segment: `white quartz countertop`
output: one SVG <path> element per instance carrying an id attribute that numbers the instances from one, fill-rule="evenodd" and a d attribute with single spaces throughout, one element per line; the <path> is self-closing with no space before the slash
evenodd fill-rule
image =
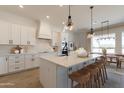
<path id="1" fill-rule="evenodd" d="M 40 58 L 48 61 L 56 64 L 64 67 L 68 67 L 67 68 L 81 63 L 86 62 L 101 56 L 102 55 L 92 54 L 87 57 L 83 58 L 76 57 L 78 56 L 74 53 L 72 53 L 68 56 L 58 56 L 57 53 L 45 53 L 41 55 Z"/>

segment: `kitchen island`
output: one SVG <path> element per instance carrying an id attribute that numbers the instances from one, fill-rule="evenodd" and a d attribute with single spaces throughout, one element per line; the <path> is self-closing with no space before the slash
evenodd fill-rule
<path id="1" fill-rule="evenodd" d="M 78 56 L 74 53 L 70 53 L 70 55 L 68 56 L 58 56 L 57 53 L 45 53 L 40 56 L 40 81 L 43 86 L 43 87 L 48 88 L 66 88 L 71 87 L 71 81 L 68 76 L 68 75 L 74 71 L 78 71 L 77 70 L 82 68 L 90 64 L 94 63 L 96 58 L 101 56 L 99 55 L 94 54 L 87 56 L 89 57 L 82 58 L 76 57 Z"/>

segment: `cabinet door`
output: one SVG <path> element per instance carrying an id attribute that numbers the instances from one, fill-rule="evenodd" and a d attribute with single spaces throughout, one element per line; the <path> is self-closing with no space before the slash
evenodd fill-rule
<path id="1" fill-rule="evenodd" d="M 28 45 L 35 45 L 35 29 L 30 27 L 28 27 L 28 32 L 27 36 L 28 40 Z"/>
<path id="2" fill-rule="evenodd" d="M 25 55 L 25 69 L 28 69 L 33 68 L 33 59 L 32 55 Z"/>
<path id="3" fill-rule="evenodd" d="M 39 63 L 40 59 L 39 60 L 39 55 L 33 55 L 33 66 L 35 67 L 39 67 Z"/>
<path id="4" fill-rule="evenodd" d="M 7 62 L 5 57 L 0 57 L 0 74 L 4 74 L 8 72 L 8 68 L 7 65 L 8 67 Z"/>
<path id="5" fill-rule="evenodd" d="M 27 38 L 28 40 L 27 36 L 28 32 L 28 28 L 25 26 L 21 26 L 21 45 L 27 45 Z"/>
<path id="6" fill-rule="evenodd" d="M 17 24 L 12 24 L 12 27 L 11 31 L 12 29 L 11 34 L 12 35 L 11 38 L 13 44 L 18 45 L 20 44 L 20 36 L 21 26 Z"/>
<path id="7" fill-rule="evenodd" d="M 9 30 L 10 24 L 6 22 L 2 21 L 0 21 L 0 33 L 1 31 L 0 36 L 0 44 L 9 44 Z"/>
<path id="8" fill-rule="evenodd" d="M 8 66 L 9 72 L 14 72 L 15 70 L 15 56 L 9 56 L 8 59 Z"/>
<path id="9" fill-rule="evenodd" d="M 57 81 L 56 83 L 56 76 L 57 78 L 56 73 L 57 73 L 56 70 L 56 65 L 51 63 L 52 62 L 49 62 L 43 59 L 41 59 L 40 66 L 40 80 L 44 87 L 49 88 L 55 88 L 56 86 Z"/>

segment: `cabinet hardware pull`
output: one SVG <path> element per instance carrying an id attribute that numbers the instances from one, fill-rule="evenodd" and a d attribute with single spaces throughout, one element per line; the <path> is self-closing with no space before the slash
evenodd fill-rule
<path id="1" fill-rule="evenodd" d="M 9 40 L 9 44 L 13 44 L 13 40 Z"/>
<path id="2" fill-rule="evenodd" d="M 8 61 L 8 58 L 6 58 L 6 61 Z"/>

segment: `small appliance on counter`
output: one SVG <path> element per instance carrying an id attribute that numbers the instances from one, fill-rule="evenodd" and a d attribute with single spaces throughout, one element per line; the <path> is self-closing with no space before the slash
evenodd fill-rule
<path id="1" fill-rule="evenodd" d="M 62 55 L 64 55 L 68 56 L 68 45 L 66 41 L 65 41 L 63 45 L 64 45 L 62 49 Z"/>
<path id="2" fill-rule="evenodd" d="M 24 52 L 24 49 L 22 48 L 18 45 L 15 47 L 11 48 L 10 53 L 13 54 L 19 54 Z"/>
<path id="3" fill-rule="evenodd" d="M 72 51 L 74 50 L 74 43 L 70 41 L 68 44 L 69 50 Z"/>

